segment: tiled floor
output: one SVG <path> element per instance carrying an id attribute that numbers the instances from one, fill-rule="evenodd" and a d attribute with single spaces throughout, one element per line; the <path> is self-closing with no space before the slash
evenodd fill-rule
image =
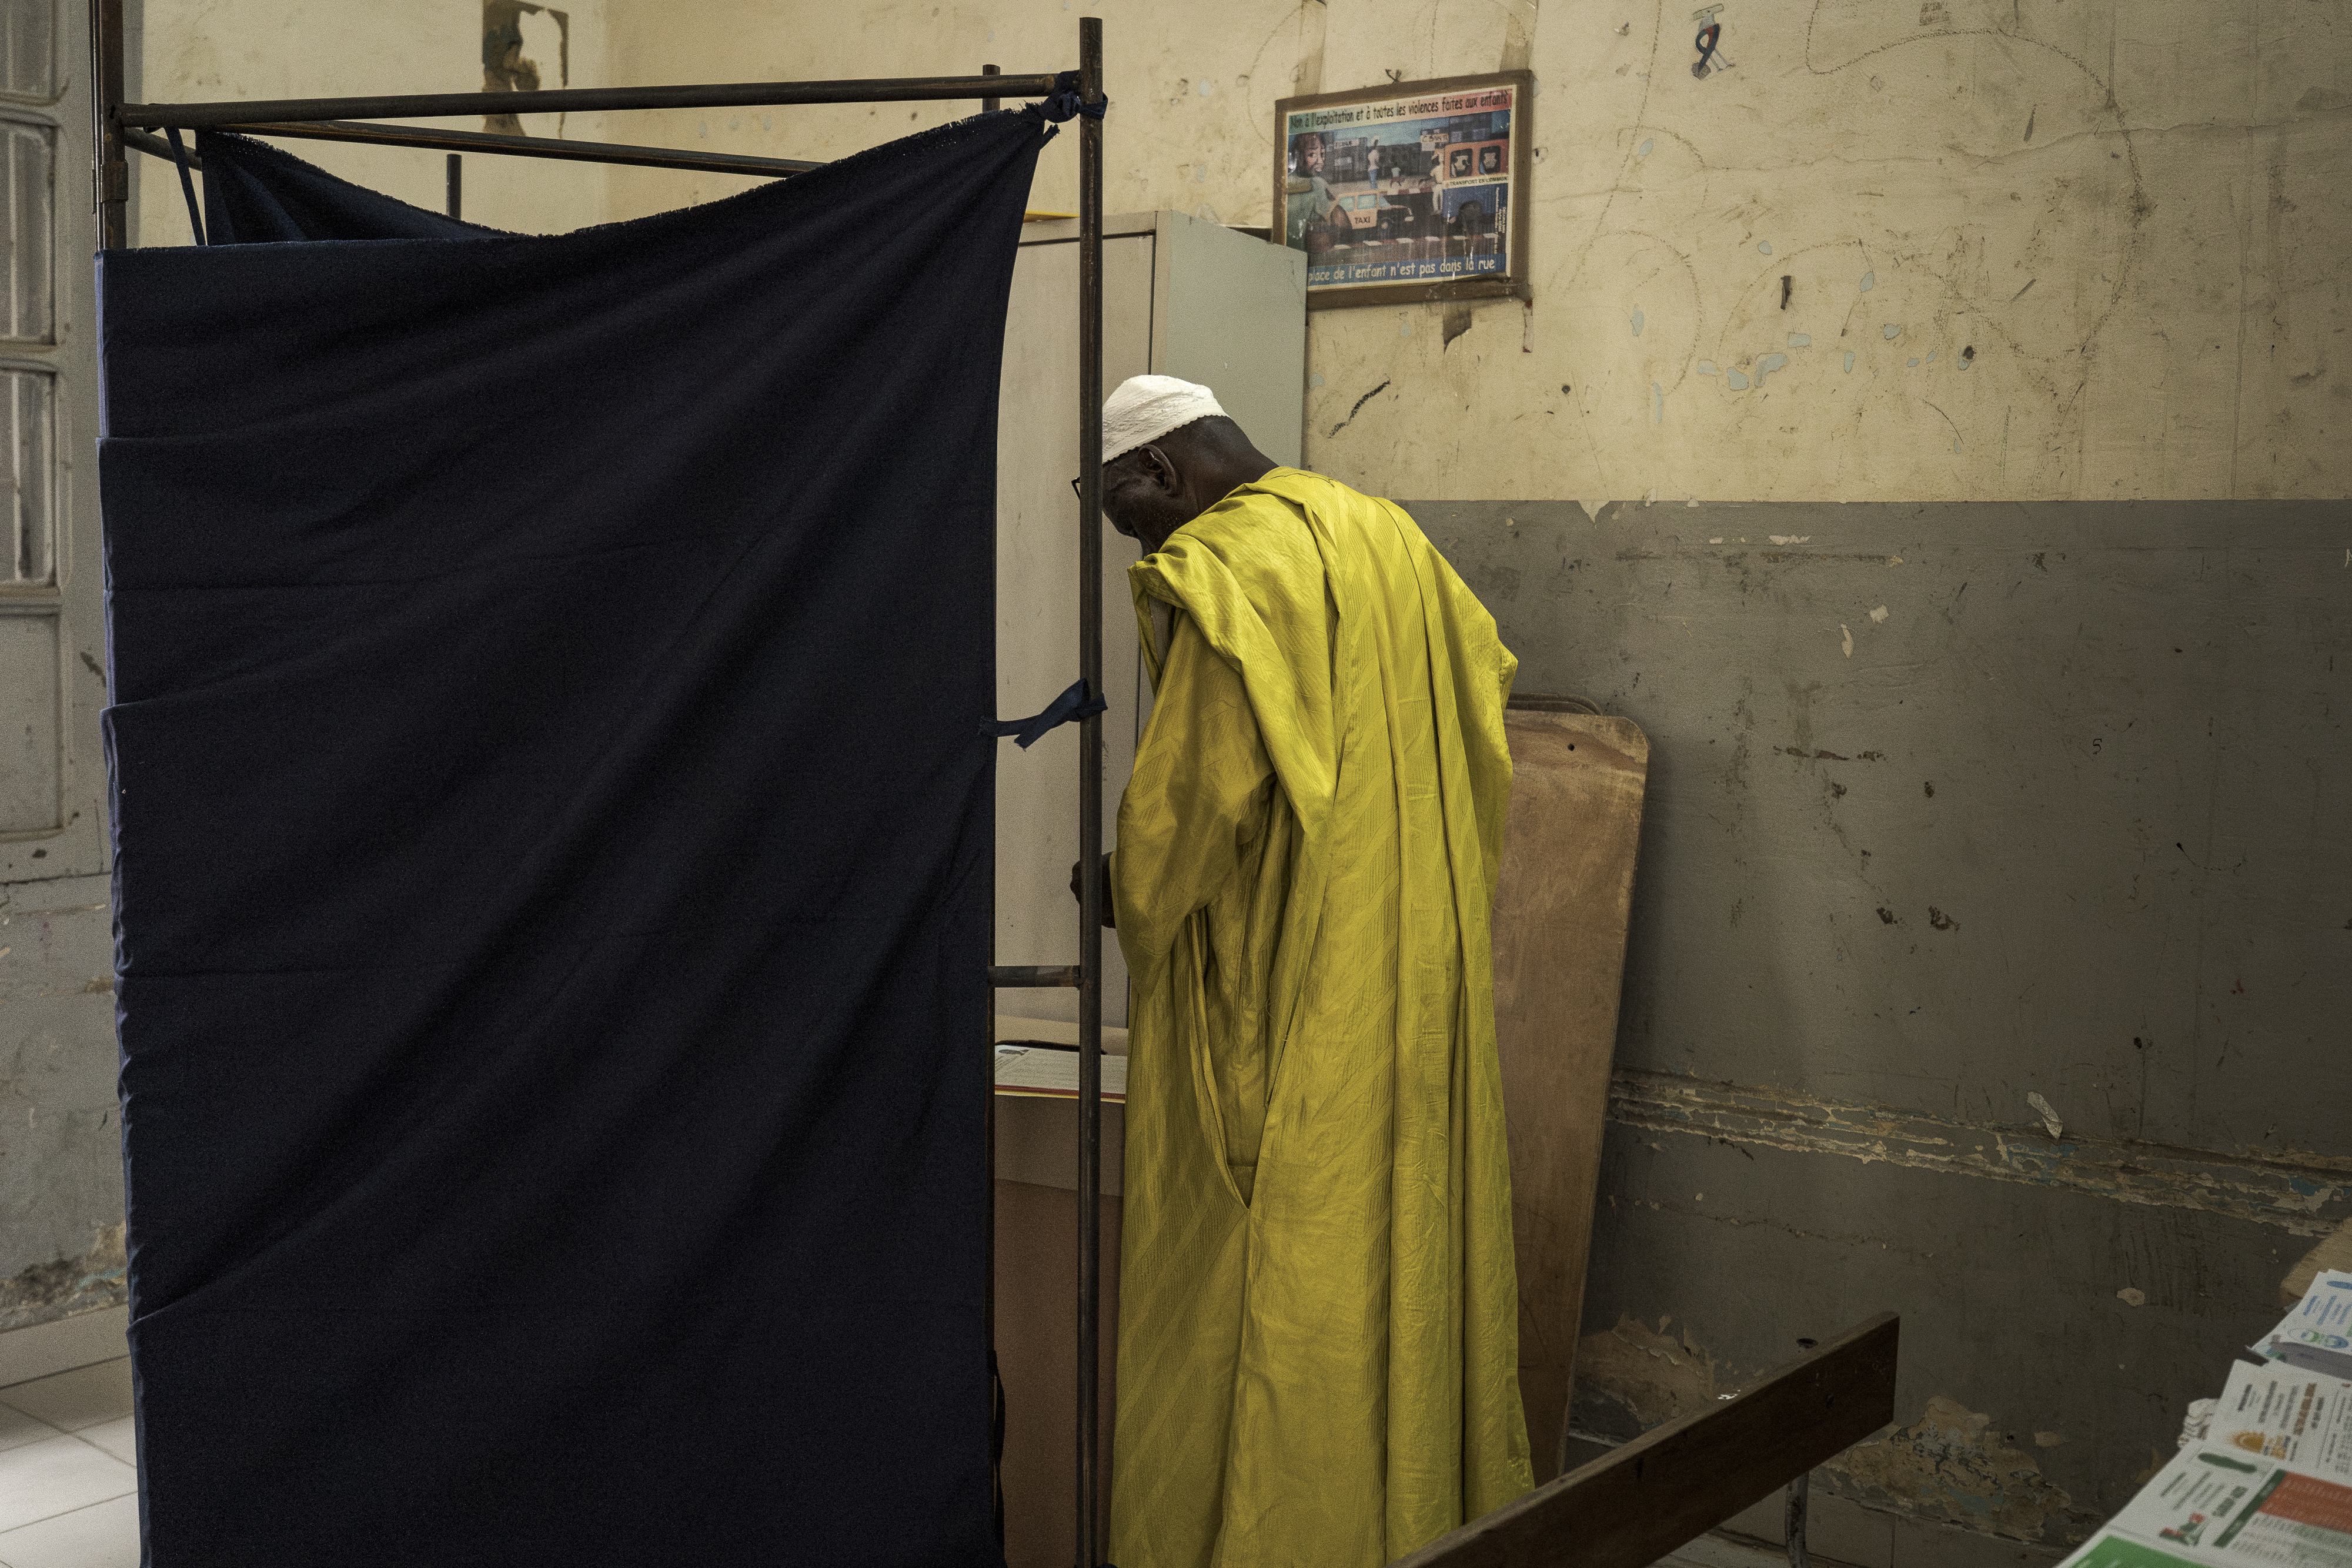
<path id="1" fill-rule="evenodd" d="M 0 1389 L 0 1568 L 136 1568 L 139 1553 L 130 1364 L 124 1357 Z"/>

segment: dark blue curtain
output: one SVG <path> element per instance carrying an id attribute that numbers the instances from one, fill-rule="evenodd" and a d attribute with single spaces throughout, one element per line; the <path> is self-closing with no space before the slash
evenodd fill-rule
<path id="1" fill-rule="evenodd" d="M 266 242 L 489 236 L 502 233 L 412 205 L 350 183 L 273 146 L 235 134 L 200 131 L 195 149 L 204 172 L 203 198 L 205 235 L 215 245 Z"/>
<path id="2" fill-rule="evenodd" d="M 982 1259 L 993 494 L 997 385 L 1008 285 L 1041 122 L 1009 111 L 940 129 L 712 205 L 556 237 L 502 235 L 401 206 L 249 141 L 204 138 L 216 242 L 100 257 L 119 1000 L 142 1500 L 152 1567 L 992 1563 Z"/>

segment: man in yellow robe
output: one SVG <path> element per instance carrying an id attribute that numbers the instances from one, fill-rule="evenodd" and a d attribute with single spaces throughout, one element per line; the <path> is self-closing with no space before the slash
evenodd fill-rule
<path id="1" fill-rule="evenodd" d="M 1129 572 L 1155 703 L 1120 809 L 1107 903 L 1132 974 L 1111 1559 L 1122 1568 L 1374 1568 L 1528 1490 L 1532 1475 L 1517 1381 L 1510 1193 L 1491 995 L 1490 915 L 1511 774 L 1502 713 L 1517 665 L 1486 612 L 1402 508 L 1260 455 L 1205 389 L 1163 376 L 1123 384 L 1106 407 L 1104 513 L 1145 552 Z"/>

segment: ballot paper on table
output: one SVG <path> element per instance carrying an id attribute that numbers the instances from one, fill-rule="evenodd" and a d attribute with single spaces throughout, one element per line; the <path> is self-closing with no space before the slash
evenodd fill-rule
<path id="1" fill-rule="evenodd" d="M 995 1092 L 1002 1095 L 1076 1099 L 1078 1092 L 1078 1054 L 1076 1047 L 1034 1040 L 1003 1040 L 995 1045 Z M 1101 1057 L 1101 1099 L 1108 1103 L 1123 1103 L 1126 1095 L 1128 1058 L 1106 1052 Z"/>
<path id="2" fill-rule="evenodd" d="M 2338 1379 L 2352 1381 L 2352 1273 L 2326 1270 L 2317 1274 L 2299 1304 L 2250 1348 L 2265 1359 Z"/>
<path id="3" fill-rule="evenodd" d="M 2352 1384 L 2273 1362 L 2254 1365 L 2241 1362 L 2233 1365 L 2231 1377 L 2207 1427 L 2209 1446 L 2282 1461 L 2293 1469 L 2352 1485 Z"/>
<path id="4" fill-rule="evenodd" d="M 2288 1568 L 2352 1568 L 2352 1488 L 2305 1472 L 2280 1460 L 2205 1442 L 2184 1448 L 2119 1514 L 2061 1564 L 2059 1568 L 2255 1568 L 2259 1565 L 2284 1565 Z"/>

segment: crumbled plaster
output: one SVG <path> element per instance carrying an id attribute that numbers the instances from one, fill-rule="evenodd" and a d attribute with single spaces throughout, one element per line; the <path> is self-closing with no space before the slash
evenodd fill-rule
<path id="1" fill-rule="evenodd" d="M 103 878 L 95 876 L 0 888 L 0 1331 L 122 1301 L 122 1195 L 110 924 Z"/>
<path id="2" fill-rule="evenodd" d="M 2069 1494 L 2048 1480 L 2032 1455 L 2014 1446 L 2016 1435 L 1993 1430 L 1991 1417 L 1937 1395 L 1916 1424 L 1852 1448 L 1822 1466 L 1816 1481 L 1831 1494 L 1881 1511 L 1932 1523 L 1951 1524 L 2024 1542 L 2063 1544 L 2078 1541 L 2100 1516 L 2074 1506 Z M 1579 1340 L 1572 1425 L 1591 1436 L 1620 1440 L 1710 1407 L 1739 1392 L 1744 1379 L 1696 1343 L 1685 1327 L 1677 1337 L 1665 1318 L 1654 1332 L 1628 1314 L 1611 1328 Z M 2042 1431 L 2028 1439 L 2037 1448 L 2050 1448 L 2065 1441 L 2058 1433 Z"/>
<path id="3" fill-rule="evenodd" d="M 1622 1316 L 1614 1328 L 1580 1338 L 1575 1363 L 1575 1391 L 1579 1424 L 1611 1436 L 1630 1437 L 1652 1427 L 1681 1417 L 1716 1403 L 1719 1393 L 1715 1359 L 1691 1342 L 1686 1329 L 1680 1339 L 1664 1333 L 1668 1319 L 1654 1332 L 1629 1316 Z"/>
<path id="4" fill-rule="evenodd" d="M 2075 1508 L 2067 1493 L 2048 1481 L 2032 1455 L 2012 1446 L 2011 1435 L 1994 1430 L 1991 1417 L 1942 1396 L 1930 1397 L 1917 1423 L 1846 1450 L 1822 1466 L 1841 1496 L 1916 1518 L 1966 1526 L 2020 1541 L 2057 1544 L 2075 1542 L 2100 1521 L 2098 1513 Z"/>
<path id="5" fill-rule="evenodd" d="M 121 1304 L 127 1300 L 125 1225 L 120 1221 L 98 1229 L 92 1246 L 82 1254 L 32 1266 L 0 1283 L 0 1333 L 88 1311 Z"/>
<path id="6" fill-rule="evenodd" d="M 2352 1203 L 2352 1157 L 2305 1153 L 2231 1154 L 2113 1139 L 2051 1136 L 2042 1124 L 1978 1125 L 1909 1110 L 1833 1100 L 1793 1090 L 1724 1083 L 1622 1068 L 1612 1075 L 1609 1119 L 1636 1127 L 2085 1192 L 2128 1203 L 2200 1209 L 2269 1225 L 2297 1236 L 2326 1236 Z"/>

